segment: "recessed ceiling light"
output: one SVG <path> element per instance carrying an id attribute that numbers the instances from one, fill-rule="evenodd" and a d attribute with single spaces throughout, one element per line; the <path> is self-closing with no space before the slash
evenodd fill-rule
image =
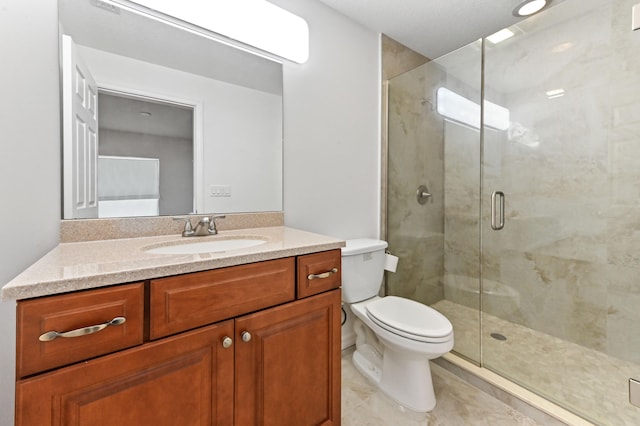
<path id="1" fill-rule="evenodd" d="M 144 117 L 148 117 L 152 116 L 152 113 L 147 111 L 143 111 L 139 112 L 139 115 Z"/>
<path id="2" fill-rule="evenodd" d="M 547 91 L 545 93 L 548 98 L 548 99 L 552 99 L 564 96 L 565 93 L 564 89 L 560 88 L 561 89 L 555 89 Z"/>
<path id="3" fill-rule="evenodd" d="M 487 40 L 494 44 L 497 44 L 505 40 L 514 36 L 515 34 L 510 30 L 505 28 L 487 37 Z"/>
<path id="4" fill-rule="evenodd" d="M 513 15 L 519 17 L 529 16 L 534 14 L 542 10 L 551 0 L 525 0 L 516 6 L 513 11 Z"/>

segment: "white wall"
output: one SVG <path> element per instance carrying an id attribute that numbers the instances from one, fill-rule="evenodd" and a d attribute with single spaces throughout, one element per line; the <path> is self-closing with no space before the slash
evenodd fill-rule
<path id="1" fill-rule="evenodd" d="M 0 7 L 0 51 L 3 55 L 0 70 L 0 194 L 0 287 L 56 245 L 59 239 L 60 199 L 60 147 L 57 39 L 57 15 L 56 2 L 49 0 L 2 0 Z M 0 307 L 0 426 L 13 426 L 15 367 L 15 302 L 1 302 Z"/>
<path id="2" fill-rule="evenodd" d="M 376 237 L 379 233 L 380 156 L 379 121 L 379 36 L 359 26 L 321 3 L 311 0 L 271 0 L 276 4 L 306 19 L 310 29 L 310 59 L 304 64 L 286 63 L 284 69 L 284 208 L 286 225 L 343 238 Z"/>
<path id="3" fill-rule="evenodd" d="M 286 64 L 284 77 L 285 199 L 286 225 L 345 238 L 378 235 L 379 173 L 378 36 L 354 24 L 330 9 L 312 0 L 273 0 L 278 4 L 306 18 L 311 26 L 311 58 L 303 65 Z M 58 243 L 60 208 L 60 148 L 56 2 L 49 0 L 2 0 L 0 7 L 0 50 L 3 56 L 3 65 L 0 69 L 0 128 L 2 135 L 0 146 L 0 184 L 2 203 L 0 226 L 0 285 L 4 284 Z M 13 425 L 15 353 L 15 303 L 5 302 L 0 304 L 0 425 Z"/>

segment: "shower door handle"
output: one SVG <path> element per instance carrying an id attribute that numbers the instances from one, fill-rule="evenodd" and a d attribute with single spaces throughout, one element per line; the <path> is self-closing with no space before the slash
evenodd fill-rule
<path id="1" fill-rule="evenodd" d="M 491 228 L 494 230 L 500 230 L 504 228 L 505 196 L 503 192 L 499 191 L 494 191 L 491 196 Z"/>

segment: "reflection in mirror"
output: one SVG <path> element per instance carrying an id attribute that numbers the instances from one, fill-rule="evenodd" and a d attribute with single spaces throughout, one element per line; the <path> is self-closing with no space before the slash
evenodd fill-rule
<path id="1" fill-rule="evenodd" d="M 82 218 L 274 211 L 282 211 L 282 64 L 126 9 L 113 6 L 102 8 L 103 3 L 95 0 L 59 0 L 63 112 L 63 219 Z"/>
<path id="2" fill-rule="evenodd" d="M 193 108 L 99 91 L 98 98 L 99 133 L 98 166 L 98 209 L 100 217 L 175 215 L 193 211 Z"/>

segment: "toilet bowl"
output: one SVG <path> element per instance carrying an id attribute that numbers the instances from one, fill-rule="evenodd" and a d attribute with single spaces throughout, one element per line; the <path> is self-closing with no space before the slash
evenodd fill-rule
<path id="1" fill-rule="evenodd" d="M 451 351 L 454 343 L 453 328 L 447 318 L 432 308 L 411 300 L 394 296 L 379 297 L 377 293 L 380 287 L 384 270 L 384 251 L 387 245 L 384 241 L 365 239 L 349 240 L 343 249 L 342 276 L 343 298 L 357 319 L 354 323 L 356 338 L 356 349 L 353 355 L 353 362 L 360 373 L 367 377 L 388 396 L 402 406 L 417 412 L 431 411 L 436 403 L 432 382 L 429 361 Z"/>

